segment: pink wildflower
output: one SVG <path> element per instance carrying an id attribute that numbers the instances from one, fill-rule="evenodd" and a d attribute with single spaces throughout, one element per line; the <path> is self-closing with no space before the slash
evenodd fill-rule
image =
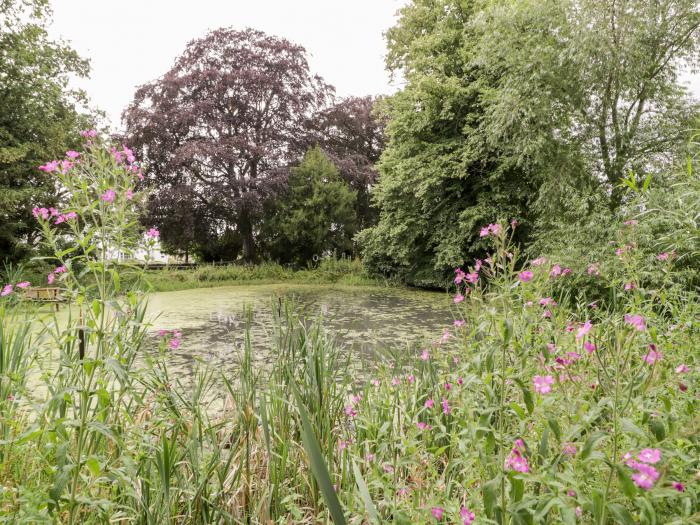
<path id="1" fill-rule="evenodd" d="M 6 284 L 0 293 L 0 297 L 2 297 L 10 295 L 13 291 L 13 285 L 11 284 Z"/>
<path id="2" fill-rule="evenodd" d="M 433 507 L 431 510 L 431 515 L 438 520 L 442 520 L 444 513 L 444 509 L 440 507 Z"/>
<path id="3" fill-rule="evenodd" d="M 659 253 L 656 257 L 657 260 L 662 261 L 666 261 L 670 258 L 670 254 L 666 252 L 661 252 L 663 253 Z"/>
<path id="4" fill-rule="evenodd" d="M 102 200 L 108 203 L 112 203 L 115 200 L 116 194 L 113 189 L 109 189 L 103 193 L 101 197 Z"/>
<path id="5" fill-rule="evenodd" d="M 454 283 L 457 284 L 461 283 L 464 279 L 465 275 L 466 275 L 464 271 L 463 272 L 460 268 L 456 268 L 458 269 L 455 269 L 455 274 Z"/>
<path id="6" fill-rule="evenodd" d="M 673 488 L 679 492 L 684 492 L 685 490 L 685 488 L 683 484 L 679 482 L 673 482 L 672 485 Z"/>
<path id="7" fill-rule="evenodd" d="M 457 293 L 454 298 L 453 300 L 455 304 L 457 304 L 463 301 L 464 301 L 465 297 L 461 293 Z"/>
<path id="8" fill-rule="evenodd" d="M 92 138 L 96 137 L 97 133 L 94 129 L 88 129 L 90 130 L 85 130 L 80 133 L 84 138 Z"/>
<path id="9" fill-rule="evenodd" d="M 579 329 L 576 335 L 576 341 L 578 341 L 584 337 L 588 334 L 592 326 L 592 323 L 588 319 Z"/>
<path id="10" fill-rule="evenodd" d="M 52 172 L 57 171 L 58 167 L 59 164 L 57 160 L 53 160 L 53 161 L 48 162 L 44 165 L 38 167 L 38 169 L 47 173 L 51 173 Z"/>
<path id="11" fill-rule="evenodd" d="M 638 453 L 636 457 L 641 462 L 649 464 L 655 464 L 659 462 L 661 458 L 661 451 L 658 449 L 645 448 Z"/>
<path id="12" fill-rule="evenodd" d="M 536 375 L 533 380 L 534 387 L 536 392 L 540 394 L 548 394 L 551 390 L 551 386 L 554 382 L 554 378 L 550 375 L 544 376 Z"/>
<path id="13" fill-rule="evenodd" d="M 464 326 L 465 322 L 464 320 L 455 320 L 453 323 L 455 327 L 459 328 L 460 327 Z"/>
<path id="14" fill-rule="evenodd" d="M 134 196 L 134 193 L 132 189 L 130 188 L 128 188 L 125 194 L 126 199 L 128 200 L 132 200 Z"/>
<path id="15" fill-rule="evenodd" d="M 675 373 L 677 374 L 681 374 L 689 372 L 689 370 L 690 370 L 688 366 L 684 364 L 679 364 L 675 369 Z"/>
<path id="16" fill-rule="evenodd" d="M 636 226 L 638 223 L 638 221 L 633 219 L 629 220 L 624 221 L 624 225 L 629 226 Z"/>
<path id="17" fill-rule="evenodd" d="M 523 282 L 527 282 L 531 281 L 533 277 L 533 273 L 529 270 L 525 270 L 525 271 L 520 272 L 518 276 L 520 281 Z"/>
<path id="18" fill-rule="evenodd" d="M 56 267 L 53 272 L 56 274 L 60 274 L 68 272 L 66 266 L 62 265 L 57 267 Z"/>
<path id="19" fill-rule="evenodd" d="M 573 443 L 565 443 L 563 447 L 562 452 L 564 455 L 571 456 L 575 456 L 577 452 L 577 448 L 575 444 Z"/>
<path id="20" fill-rule="evenodd" d="M 557 304 L 551 297 L 548 297 L 540 299 L 539 304 L 543 306 L 551 306 L 553 307 L 557 305 Z"/>
<path id="21" fill-rule="evenodd" d="M 451 408 L 450 408 L 448 400 L 445 398 L 443 398 L 441 403 L 442 405 L 443 414 L 448 415 L 451 413 Z"/>
<path id="22" fill-rule="evenodd" d="M 352 405 L 347 405 L 345 408 L 345 414 L 349 417 L 353 417 L 357 416 L 357 412 Z"/>
<path id="23" fill-rule="evenodd" d="M 150 238 L 156 239 L 159 238 L 160 234 L 159 230 L 155 228 L 151 228 L 146 232 L 146 236 Z"/>
<path id="24" fill-rule="evenodd" d="M 460 517 L 461 517 L 463 521 L 463 525 L 471 525 L 474 521 L 475 520 L 475 516 L 474 512 L 471 512 L 468 508 L 463 506 L 460 510 Z"/>
<path id="25" fill-rule="evenodd" d="M 16 284 L 16 287 L 21 289 L 25 289 L 31 286 L 31 283 L 27 281 L 23 281 Z"/>
<path id="26" fill-rule="evenodd" d="M 596 349 L 596 345 L 588 341 L 585 341 L 583 347 L 584 345 L 584 349 L 590 354 L 592 354 Z"/>
<path id="27" fill-rule="evenodd" d="M 489 224 L 489 225 L 481 228 L 480 233 L 480 237 L 486 237 L 490 235 L 497 237 L 501 232 L 501 228 L 500 224 Z"/>
<path id="28" fill-rule="evenodd" d="M 591 264 L 587 269 L 588 276 L 589 275 L 600 276 L 600 272 L 596 264 Z"/>
<path id="29" fill-rule="evenodd" d="M 465 275 L 465 282 L 472 283 L 470 284 L 475 284 L 478 282 L 479 276 L 477 272 L 475 271 L 476 272 L 469 273 Z"/>
<path id="30" fill-rule="evenodd" d="M 475 262 L 475 268 L 474 266 L 475 272 L 479 272 L 481 268 L 483 263 L 482 260 L 478 259 Z"/>
<path id="31" fill-rule="evenodd" d="M 81 155 L 77 152 L 72 150 L 70 150 L 66 152 L 66 156 L 71 159 L 75 159 L 79 157 Z"/>
<path id="32" fill-rule="evenodd" d="M 561 266 L 557 264 L 555 265 L 554 265 L 550 271 L 549 276 L 552 277 L 557 277 L 561 275 Z"/>
<path id="33" fill-rule="evenodd" d="M 419 430 L 430 430 L 432 427 L 428 424 L 424 422 L 417 422 L 416 425 Z"/>
<path id="34" fill-rule="evenodd" d="M 632 290 L 637 288 L 637 285 L 633 282 L 629 282 L 624 285 L 624 290 L 627 291 Z"/>
<path id="35" fill-rule="evenodd" d="M 552 312 L 549 310 L 545 310 L 544 314 L 543 312 L 543 317 L 546 318 L 551 318 L 552 316 Z"/>
<path id="36" fill-rule="evenodd" d="M 171 349 L 178 349 L 180 346 L 180 340 L 176 338 L 172 338 L 169 344 L 169 345 Z"/>
<path id="37" fill-rule="evenodd" d="M 658 352 L 654 344 L 650 344 L 648 353 L 642 358 L 647 364 L 652 365 L 657 361 L 661 360 L 663 356 L 662 352 Z"/>
<path id="38" fill-rule="evenodd" d="M 650 490 L 653 486 L 655 482 L 659 477 L 658 471 L 653 466 L 642 464 L 637 464 L 635 467 L 637 472 L 631 476 L 632 479 L 636 485 L 645 490 Z"/>
<path id="39" fill-rule="evenodd" d="M 505 468 L 508 468 L 517 472 L 525 473 L 529 472 L 529 466 L 527 458 L 524 456 L 525 448 L 522 440 L 519 439 L 515 441 L 515 445 L 512 450 L 505 463 Z"/>
<path id="40" fill-rule="evenodd" d="M 547 263 L 547 259 L 543 257 L 540 257 L 533 260 L 532 260 L 530 264 L 533 266 L 541 266 Z"/>
<path id="41" fill-rule="evenodd" d="M 424 406 L 425 408 L 429 408 L 430 409 L 434 407 L 434 400 L 431 398 L 430 398 L 425 401 Z"/>
<path id="42" fill-rule="evenodd" d="M 53 284 L 55 280 L 55 274 L 52 272 L 48 274 L 47 279 L 48 284 Z"/>
<path id="43" fill-rule="evenodd" d="M 636 315 L 624 314 L 624 322 L 634 327 L 637 331 L 642 331 L 646 330 L 646 326 L 644 318 L 640 315 Z"/>
<path id="44" fill-rule="evenodd" d="M 430 356 L 428 350 L 423 350 L 422 354 L 421 355 L 421 359 L 425 361 L 429 360 Z"/>
<path id="45" fill-rule="evenodd" d="M 564 276 L 570 275 L 572 273 L 572 269 L 567 267 L 563 269 L 561 275 Z"/>

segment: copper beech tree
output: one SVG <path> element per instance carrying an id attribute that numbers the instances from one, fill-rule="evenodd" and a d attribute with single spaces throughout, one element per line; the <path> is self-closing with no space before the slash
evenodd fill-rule
<path id="1" fill-rule="evenodd" d="M 234 229 L 241 237 L 244 258 L 249 261 L 256 259 L 256 233 L 265 201 L 275 196 L 285 185 L 288 166 L 302 155 L 308 143 L 309 121 L 316 112 L 327 105 L 333 91 L 321 78 L 310 73 L 304 48 L 279 37 L 269 36 L 257 30 L 219 29 L 189 43 L 170 71 L 158 79 L 139 88 L 132 103 L 124 113 L 128 142 L 146 162 L 148 176 L 159 202 L 169 202 L 168 195 L 190 195 L 189 204 L 172 210 L 171 220 L 179 215 L 186 224 L 194 213 L 204 224 L 196 229 L 215 235 Z M 187 246 L 177 246 L 178 233 L 170 240 L 183 252 Z M 192 237 L 179 238 L 184 242 Z"/>

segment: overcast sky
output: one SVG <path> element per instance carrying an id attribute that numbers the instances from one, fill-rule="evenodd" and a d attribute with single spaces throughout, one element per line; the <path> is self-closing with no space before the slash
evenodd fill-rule
<path id="1" fill-rule="evenodd" d="M 406 0 L 122 0 L 115 2 L 100 0 L 52 0 L 53 23 L 50 29 L 52 36 L 68 40 L 82 57 L 90 59 L 92 68 L 90 79 L 78 81 L 78 85 L 86 90 L 93 104 L 106 112 L 113 125 L 119 126 L 121 113 L 131 100 L 136 87 L 165 73 L 190 40 L 204 35 L 208 30 L 229 26 L 239 29 L 249 27 L 286 38 L 305 47 L 308 53 L 311 70 L 333 85 L 341 96 L 391 93 L 396 90 L 384 68 L 385 43 L 383 33 L 393 25 L 396 12 Z"/>
<path id="2" fill-rule="evenodd" d="M 102 0 L 52 0 L 54 22 L 50 29 L 52 35 L 70 41 L 80 55 L 91 60 L 92 71 L 89 79 L 79 81 L 78 85 L 86 90 L 94 106 L 107 112 L 113 126 L 119 126 L 121 113 L 131 100 L 137 86 L 159 77 L 168 70 L 189 41 L 219 27 L 253 28 L 286 38 L 305 47 L 308 53 L 311 70 L 333 85 L 340 96 L 389 94 L 401 86 L 392 82 L 384 68 L 385 43 L 383 33 L 394 24 L 396 12 L 408 0 L 121 0 L 117 2 Z M 700 76 L 687 74 L 685 78 L 697 98 L 700 93 Z"/>

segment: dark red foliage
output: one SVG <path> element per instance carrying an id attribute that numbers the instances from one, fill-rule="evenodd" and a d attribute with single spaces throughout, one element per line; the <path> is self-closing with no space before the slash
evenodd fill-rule
<path id="1" fill-rule="evenodd" d="M 219 29 L 189 44 L 172 69 L 161 78 L 139 88 L 132 103 L 124 114 L 128 142 L 146 162 L 148 176 L 156 191 L 155 198 L 168 203 L 163 194 L 175 191 L 181 196 L 185 187 L 192 196 L 192 209 L 205 210 L 199 217 L 209 221 L 209 229 L 235 228 L 242 237 L 244 256 L 248 261 L 255 258 L 255 233 L 264 202 L 285 186 L 287 168 L 308 141 L 308 122 L 326 103 L 333 90 L 318 77 L 310 74 L 304 48 L 281 38 L 270 36 L 255 30 Z"/>

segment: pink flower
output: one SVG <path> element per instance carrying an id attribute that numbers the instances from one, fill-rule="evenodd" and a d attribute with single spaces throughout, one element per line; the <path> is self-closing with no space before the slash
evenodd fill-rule
<path id="1" fill-rule="evenodd" d="M 125 194 L 126 199 L 128 200 L 132 200 L 134 196 L 134 193 L 132 189 L 130 188 L 128 188 Z"/>
<path id="2" fill-rule="evenodd" d="M 180 346 L 180 340 L 176 338 L 172 338 L 174 339 L 171 339 L 169 345 L 171 349 L 178 349 Z"/>
<path id="3" fill-rule="evenodd" d="M 57 160 L 54 160 L 49 162 L 44 165 L 38 167 L 38 169 L 47 173 L 51 173 L 52 172 L 57 171 L 59 163 Z"/>
<path id="4" fill-rule="evenodd" d="M 463 521 L 463 525 L 471 525 L 474 521 L 475 520 L 475 516 L 474 512 L 471 512 L 468 508 L 463 506 L 460 510 L 460 517 L 461 517 Z"/>
<path id="5" fill-rule="evenodd" d="M 31 283 L 27 281 L 23 281 L 16 284 L 16 287 L 21 289 L 25 289 L 31 286 Z"/>
<path id="6" fill-rule="evenodd" d="M 393 377 L 391 381 L 392 386 L 396 386 L 400 385 L 400 381 L 399 378 L 395 377 Z"/>
<path id="7" fill-rule="evenodd" d="M 646 326 L 644 318 L 640 315 L 636 315 L 624 314 L 624 322 L 634 327 L 637 331 L 642 331 L 646 330 Z"/>
<path id="8" fill-rule="evenodd" d="M 576 445 L 573 443 L 565 443 L 563 447 L 562 452 L 563 454 L 568 456 L 572 456 L 576 455 L 577 449 Z"/>
<path id="9" fill-rule="evenodd" d="M 67 160 L 63 160 L 59 162 L 60 166 L 60 171 L 62 174 L 66 174 L 69 170 L 73 168 L 74 164 L 73 162 Z"/>
<path id="10" fill-rule="evenodd" d="M 48 284 L 53 284 L 55 280 L 55 274 L 53 273 L 49 273 L 47 277 L 47 280 Z"/>
<path id="11" fill-rule="evenodd" d="M 576 341 L 578 341 L 587 335 L 592 327 L 592 323 L 588 319 L 579 329 L 576 335 Z"/>
<path id="12" fill-rule="evenodd" d="M 453 388 L 452 387 L 451 383 L 447 382 L 445 382 L 444 386 L 445 390 L 449 391 Z"/>
<path id="13" fill-rule="evenodd" d="M 684 364 L 679 364 L 675 369 L 675 373 L 677 374 L 681 374 L 689 372 L 690 369 Z"/>
<path id="14" fill-rule="evenodd" d="M 517 439 L 514 444 L 515 445 L 512 450 L 505 463 L 505 468 L 508 468 L 517 472 L 525 473 L 529 472 L 529 466 L 527 458 L 524 455 L 525 449 L 523 441 L 521 439 Z"/>
<path id="15" fill-rule="evenodd" d="M 54 269 L 53 273 L 58 274 L 66 273 L 67 271 L 67 270 L 66 266 L 62 265 L 63 266 L 59 266 Z"/>
<path id="16" fill-rule="evenodd" d="M 372 462 L 374 461 L 376 456 L 372 453 L 368 453 L 365 458 L 366 461 L 368 462 Z"/>
<path id="17" fill-rule="evenodd" d="M 476 272 L 469 273 L 465 275 L 465 282 L 472 283 L 470 284 L 475 284 L 478 282 L 479 276 L 477 272 L 475 271 Z"/>
<path id="18" fill-rule="evenodd" d="M 548 297 L 540 299 L 539 304 L 543 306 L 556 306 L 557 304 L 551 297 Z"/>
<path id="19" fill-rule="evenodd" d="M 463 301 L 464 301 L 465 297 L 461 293 L 457 293 L 453 299 L 455 304 L 457 304 Z"/>
<path id="20" fill-rule="evenodd" d="M 43 208 L 34 207 L 32 211 L 33 214 L 36 219 L 40 217 L 45 220 L 48 220 L 50 213 L 48 209 L 41 207 Z"/>
<path id="21" fill-rule="evenodd" d="M 645 490 L 650 490 L 653 486 L 655 482 L 659 477 L 658 471 L 653 466 L 642 464 L 637 464 L 635 467 L 638 471 L 631 476 L 636 485 Z"/>
<path id="22" fill-rule="evenodd" d="M 547 259 L 543 257 L 540 257 L 535 259 L 529 263 L 533 266 L 541 266 L 547 263 Z"/>
<path id="23" fill-rule="evenodd" d="M 388 464 L 384 464 L 383 467 L 384 472 L 389 473 L 390 473 L 394 472 L 394 468 L 392 465 Z"/>
<path id="24" fill-rule="evenodd" d="M 350 442 L 346 441 L 339 439 L 338 443 L 338 447 L 339 451 L 342 451 L 346 449 L 349 443 Z"/>
<path id="25" fill-rule="evenodd" d="M 80 155 L 79 153 L 73 150 L 70 150 L 66 152 L 66 156 L 71 159 L 75 159 L 79 157 Z"/>
<path id="26" fill-rule="evenodd" d="M 482 260 L 478 259 L 475 262 L 475 266 L 474 268 L 475 272 L 479 272 L 481 268 L 483 263 Z"/>
<path id="27" fill-rule="evenodd" d="M 556 351 L 556 345 L 553 343 L 547 343 L 547 348 L 550 353 L 555 353 Z"/>
<path id="28" fill-rule="evenodd" d="M 397 495 L 400 497 L 406 496 L 409 492 L 409 489 L 405 487 L 401 487 L 397 492 Z"/>
<path id="29" fill-rule="evenodd" d="M 554 382 L 554 378 L 550 375 L 544 376 L 536 375 L 533 380 L 534 387 L 536 392 L 540 394 L 548 394 L 551 390 L 551 386 Z"/>
<path id="30" fill-rule="evenodd" d="M 551 318 L 552 316 L 552 312 L 549 310 L 545 310 L 544 314 L 543 312 L 543 317 L 546 318 Z"/>
<path id="31" fill-rule="evenodd" d="M 629 282 L 624 285 L 624 290 L 627 291 L 632 290 L 637 288 L 636 284 L 633 282 Z"/>
<path id="32" fill-rule="evenodd" d="M 457 284 L 461 283 L 464 279 L 465 275 L 466 275 L 464 271 L 463 272 L 460 268 L 456 268 L 458 269 L 455 269 L 455 274 L 454 283 Z"/>
<path id="33" fill-rule="evenodd" d="M 673 488 L 679 492 L 684 492 L 685 490 L 685 488 L 683 484 L 679 482 L 673 482 L 672 485 Z"/>
<path id="34" fill-rule="evenodd" d="M 160 234 L 159 230 L 155 228 L 151 228 L 146 232 L 146 236 L 150 238 L 156 239 L 159 238 Z"/>
<path id="35" fill-rule="evenodd" d="M 659 449 L 644 448 L 640 451 L 636 457 L 640 461 L 644 463 L 651 464 L 655 464 L 659 462 L 661 458 L 661 453 Z"/>
<path id="36" fill-rule="evenodd" d="M 371 382 L 373 386 L 377 387 L 377 389 L 380 385 L 381 384 L 379 380 L 377 379 L 373 379 Z"/>
<path id="37" fill-rule="evenodd" d="M 596 350 L 596 346 L 592 343 L 588 341 L 587 341 L 585 342 L 584 343 L 584 349 L 590 354 L 591 354 Z"/>
<path id="38" fill-rule="evenodd" d="M 421 355 L 421 359 L 425 361 L 429 360 L 430 355 L 429 354 L 428 350 L 423 350 L 422 354 Z"/>
<path id="39" fill-rule="evenodd" d="M 70 220 L 75 219 L 78 217 L 77 213 L 74 211 L 73 211 L 66 213 L 64 216 L 66 220 Z"/>
<path id="40" fill-rule="evenodd" d="M 109 189 L 103 193 L 101 197 L 102 200 L 108 203 L 112 203 L 115 200 L 116 194 L 113 189 Z"/>
<path id="41" fill-rule="evenodd" d="M 80 133 L 82 137 L 87 138 L 92 138 L 96 137 L 97 133 L 94 129 L 89 129 L 91 130 L 85 130 Z"/>
<path id="42" fill-rule="evenodd" d="M 561 275 L 561 268 L 559 264 L 553 266 L 549 274 L 550 277 L 557 277 Z"/>
<path id="43" fill-rule="evenodd" d="M 352 405 L 347 405 L 345 408 L 345 414 L 350 417 L 355 417 L 357 414 L 357 412 Z"/>
<path id="44" fill-rule="evenodd" d="M 679 382 L 678 386 L 680 391 L 682 392 L 686 392 L 688 388 L 684 383 L 680 382 Z"/>
<path id="45" fill-rule="evenodd" d="M 453 324 L 454 324 L 454 326 L 458 328 L 464 326 L 465 322 L 464 320 L 455 320 Z"/>
<path id="46" fill-rule="evenodd" d="M 600 272 L 596 264 L 591 264 L 587 269 L 588 276 L 589 275 L 600 276 Z"/>
<path id="47" fill-rule="evenodd" d="M 663 253 L 659 253 L 656 257 L 657 260 L 662 261 L 666 261 L 670 259 L 672 255 L 666 252 L 661 252 Z"/>
<path id="48" fill-rule="evenodd" d="M 642 358 L 647 364 L 652 365 L 657 361 L 662 360 L 663 354 L 657 351 L 655 344 L 650 344 L 648 353 Z"/>
<path id="49" fill-rule="evenodd" d="M 432 516 L 438 520 L 442 520 L 444 513 L 444 509 L 440 507 L 432 507 L 431 512 Z"/>
<path id="50" fill-rule="evenodd" d="M 442 408 L 443 414 L 448 415 L 451 413 L 451 408 L 450 408 L 448 400 L 445 398 L 443 398 L 441 404 L 442 404 Z"/>
<path id="51" fill-rule="evenodd" d="M 424 404 L 424 407 L 430 409 L 434 407 L 434 400 L 431 398 L 430 398 L 426 400 Z"/>
<path id="52" fill-rule="evenodd" d="M 572 269 L 570 268 L 564 268 L 562 271 L 561 275 L 564 276 L 570 275 L 572 273 Z"/>
<path id="53" fill-rule="evenodd" d="M 520 272 L 518 276 L 521 282 L 528 282 L 533 279 L 533 274 L 530 270 L 527 270 Z"/>
<path id="54" fill-rule="evenodd" d="M 430 430 L 432 427 L 428 424 L 424 422 L 417 422 L 416 425 L 419 430 Z"/>
<path id="55" fill-rule="evenodd" d="M 636 226 L 638 223 L 638 221 L 633 219 L 625 221 L 624 220 L 624 225 L 629 226 Z"/>
<path id="56" fill-rule="evenodd" d="M 136 161 L 135 160 L 135 156 L 133 155 L 133 151 L 126 146 L 122 146 L 122 151 L 123 153 L 126 157 L 128 163 L 131 164 Z"/>
<path id="57" fill-rule="evenodd" d="M 11 284 L 6 284 L 0 292 L 0 297 L 2 297 L 10 295 L 13 291 L 13 285 Z"/>
<path id="58" fill-rule="evenodd" d="M 500 224 L 489 224 L 489 225 L 481 228 L 480 233 L 480 237 L 486 237 L 490 235 L 497 237 L 501 233 L 501 228 Z"/>

